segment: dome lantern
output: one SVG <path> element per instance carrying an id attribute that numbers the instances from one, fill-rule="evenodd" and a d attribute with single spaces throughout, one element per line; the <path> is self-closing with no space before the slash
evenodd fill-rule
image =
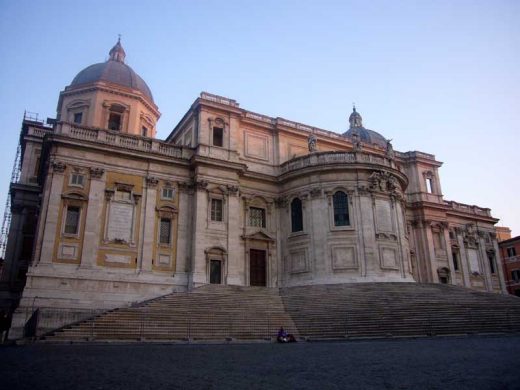
<path id="1" fill-rule="evenodd" d="M 117 42 L 109 52 L 110 60 L 119 62 L 124 63 L 125 58 L 126 54 L 121 44 L 120 39 L 120 35 Z"/>

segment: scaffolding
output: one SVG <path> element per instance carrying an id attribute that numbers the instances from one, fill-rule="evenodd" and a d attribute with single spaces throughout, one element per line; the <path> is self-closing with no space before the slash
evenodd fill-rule
<path id="1" fill-rule="evenodd" d="M 7 244 L 8 237 L 12 214 L 11 213 L 11 192 L 9 187 L 6 201 L 2 225 L 0 232 L 0 258 L 5 260 L 5 255 Z M 21 137 L 17 147 L 15 159 L 13 166 L 10 183 L 11 184 L 17 183 L 19 181 L 21 169 Z M 24 112 L 24 120 L 27 119 L 32 120 L 33 115 L 27 115 L 32 113 Z"/>

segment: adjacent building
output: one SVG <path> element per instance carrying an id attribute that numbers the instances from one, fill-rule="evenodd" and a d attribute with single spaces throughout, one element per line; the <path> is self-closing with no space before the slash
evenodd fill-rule
<path id="1" fill-rule="evenodd" d="M 431 154 L 416 151 L 398 152 L 382 134 L 366 128 L 355 107 L 342 134 L 281 118 L 268 116 L 243 109 L 236 100 L 202 92 L 165 140 L 156 139 L 156 124 L 160 115 L 148 85 L 125 63 L 125 53 L 119 41 L 111 50 L 108 61 L 84 68 L 60 94 L 56 119 L 50 126 L 25 118 L 21 134 L 21 170 L 19 179 L 11 184 L 12 218 L 2 279 L 7 286 L 27 280 L 13 319 L 12 337 L 18 337 L 36 309 L 49 326 L 59 326 L 91 314 L 93 310 L 104 310 L 210 283 L 274 287 L 336 283 L 378 282 L 445 283 L 491 292 L 506 292 L 495 227 L 497 222 L 488 209 L 443 199 L 439 169 L 442 164 Z M 19 290 L 11 289 L 11 299 L 20 299 Z"/>
<path id="2" fill-rule="evenodd" d="M 503 260 L 505 282 L 509 293 L 520 297 L 520 235 L 506 240 L 499 242 L 500 254 Z"/>

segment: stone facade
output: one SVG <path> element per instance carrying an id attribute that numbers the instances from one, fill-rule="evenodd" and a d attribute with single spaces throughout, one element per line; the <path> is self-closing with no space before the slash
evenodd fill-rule
<path id="1" fill-rule="evenodd" d="M 390 142 L 379 134 L 363 127 L 361 115 L 354 110 L 350 120 L 350 130 L 343 135 L 280 118 L 274 118 L 242 109 L 235 100 L 202 92 L 165 141 L 154 139 L 159 112 L 146 87 L 136 88 L 103 80 L 92 80 L 82 84 L 73 83 L 60 94 L 57 122 L 52 126 L 24 120 L 21 138 L 23 153 L 20 181 L 12 184 L 13 214 L 3 277 L 8 282 L 26 277 L 27 281 L 13 320 L 11 337 L 17 337 L 36 308 L 47 313 L 47 329 L 90 315 L 93 310 L 104 310 L 210 283 L 278 287 L 317 284 L 361 282 L 399 282 L 450 283 L 484 291 L 506 292 L 494 226 L 497 221 L 487 209 L 443 200 L 438 169 L 441 165 L 431 153 L 394 151 Z M 111 61 L 125 60 L 111 53 Z"/>

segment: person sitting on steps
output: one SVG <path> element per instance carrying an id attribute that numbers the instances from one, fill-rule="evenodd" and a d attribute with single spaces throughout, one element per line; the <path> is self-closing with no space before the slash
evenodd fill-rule
<path id="1" fill-rule="evenodd" d="M 296 342 L 296 340 L 292 334 L 288 334 L 284 329 L 282 326 L 278 332 L 277 339 L 277 341 L 280 343 Z"/>

